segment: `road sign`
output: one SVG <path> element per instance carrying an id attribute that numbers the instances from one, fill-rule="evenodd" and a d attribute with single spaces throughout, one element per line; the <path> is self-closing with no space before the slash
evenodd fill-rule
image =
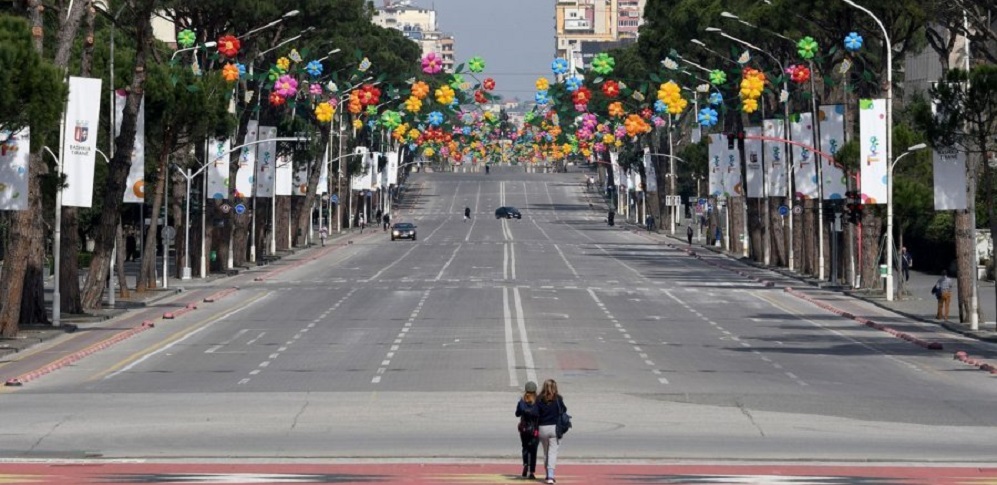
<path id="1" fill-rule="evenodd" d="M 240 203 L 235 206 L 235 212 L 240 215 L 244 213 L 246 210 L 246 208 L 244 204 Z"/>
<path id="2" fill-rule="evenodd" d="M 175 237 L 176 233 L 176 229 L 172 226 L 166 226 L 163 230 L 163 235 L 167 240 L 172 241 Z"/>
<path id="3" fill-rule="evenodd" d="M 785 205 L 781 205 L 778 210 L 779 210 L 779 214 L 784 217 L 788 215 L 789 211 L 789 208 Z"/>
<path id="4" fill-rule="evenodd" d="M 707 200 L 706 198 L 699 198 L 698 203 L 701 205 L 706 205 L 708 201 Z"/>
<path id="5" fill-rule="evenodd" d="M 232 208 L 229 204 L 225 203 L 220 206 L 220 209 L 222 213 L 227 214 L 231 211 Z"/>
<path id="6" fill-rule="evenodd" d="M 338 195 L 334 194 L 331 197 L 331 202 L 335 204 L 337 204 L 339 203 L 339 199 Z"/>
<path id="7" fill-rule="evenodd" d="M 802 213 L 802 206 L 798 205 L 795 205 L 792 210 L 794 214 L 798 215 Z"/>

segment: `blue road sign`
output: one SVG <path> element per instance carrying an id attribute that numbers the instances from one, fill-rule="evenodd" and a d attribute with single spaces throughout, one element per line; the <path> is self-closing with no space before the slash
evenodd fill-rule
<path id="1" fill-rule="evenodd" d="M 242 214 L 246 211 L 246 208 L 244 204 L 240 203 L 235 206 L 235 211 L 236 213 L 241 215 Z"/>
<path id="2" fill-rule="evenodd" d="M 331 202 L 335 204 L 337 204 L 339 203 L 339 199 L 338 195 L 334 194 L 331 197 Z"/>
<path id="3" fill-rule="evenodd" d="M 707 203 L 708 202 L 706 198 L 699 198 L 698 200 L 698 204 L 701 205 L 705 206 Z"/>
<path id="4" fill-rule="evenodd" d="M 779 214 L 784 217 L 788 215 L 789 214 L 789 210 L 788 206 L 782 204 L 779 208 Z"/>

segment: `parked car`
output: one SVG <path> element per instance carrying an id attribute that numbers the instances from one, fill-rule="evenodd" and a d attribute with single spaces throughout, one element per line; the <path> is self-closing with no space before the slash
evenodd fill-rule
<path id="1" fill-rule="evenodd" d="M 416 226 L 411 223 L 395 223 L 391 229 L 391 240 L 393 241 L 397 239 L 410 239 L 414 241 L 417 239 Z"/>
<path id="2" fill-rule="evenodd" d="M 500 207 L 495 211 L 496 220 L 497 219 L 505 218 L 508 219 L 516 218 L 514 219 L 521 219 L 522 216 L 519 210 L 514 207 L 508 206 Z"/>

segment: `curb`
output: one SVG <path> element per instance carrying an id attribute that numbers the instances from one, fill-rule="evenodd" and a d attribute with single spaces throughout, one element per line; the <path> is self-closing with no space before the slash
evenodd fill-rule
<path id="1" fill-rule="evenodd" d="M 981 370 L 988 372 L 992 375 L 997 373 L 997 367 L 985 361 L 972 358 L 965 351 L 959 351 L 954 354 L 954 359 L 962 362 L 968 365 L 976 367 Z"/>

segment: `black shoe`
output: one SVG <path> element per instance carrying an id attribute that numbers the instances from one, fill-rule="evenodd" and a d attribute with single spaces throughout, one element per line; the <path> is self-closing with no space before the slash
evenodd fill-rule
<path id="1" fill-rule="evenodd" d="M 522 477 L 525 478 L 527 477 L 528 473 L 528 467 L 526 466 L 524 466 L 522 473 Z"/>
<path id="2" fill-rule="evenodd" d="M 534 473 L 530 473 L 528 477 L 528 478 L 532 480 L 536 480 L 536 477 Z"/>

